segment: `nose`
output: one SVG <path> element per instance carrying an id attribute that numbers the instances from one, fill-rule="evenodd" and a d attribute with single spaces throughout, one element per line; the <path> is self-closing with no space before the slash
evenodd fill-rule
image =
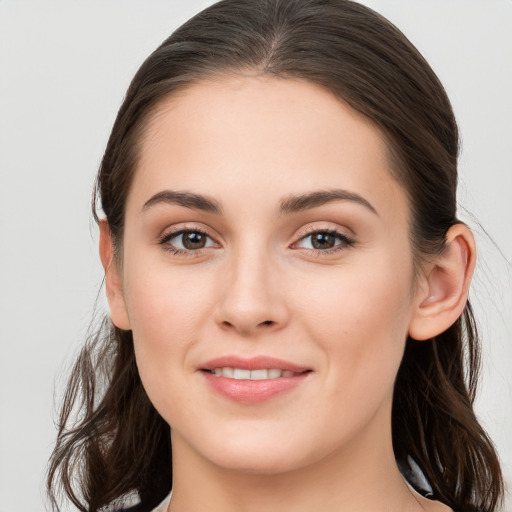
<path id="1" fill-rule="evenodd" d="M 278 330 L 284 327 L 289 319 L 289 311 L 285 298 L 285 292 L 279 270 L 268 255 L 263 252 L 256 254 L 252 252 L 248 254 L 241 254 L 226 262 L 226 267 L 223 272 L 219 273 L 219 283 L 220 299 L 217 304 L 216 321 L 222 329 L 236 332 L 244 336 L 258 335 L 260 333 Z"/>

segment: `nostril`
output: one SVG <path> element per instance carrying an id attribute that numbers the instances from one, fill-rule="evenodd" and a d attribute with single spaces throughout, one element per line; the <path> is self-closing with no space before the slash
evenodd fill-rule
<path id="1" fill-rule="evenodd" d="M 223 320 L 219 325 L 224 329 L 229 330 L 233 329 L 238 330 L 245 332 L 249 332 L 253 329 L 271 327 L 277 324 L 274 320 L 266 320 L 266 321 L 251 323 L 253 322 L 245 322 L 241 321 L 237 322 L 231 322 L 227 320 Z"/>

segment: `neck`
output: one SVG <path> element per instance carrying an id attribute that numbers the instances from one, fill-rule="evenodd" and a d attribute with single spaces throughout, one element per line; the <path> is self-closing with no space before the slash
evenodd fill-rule
<path id="1" fill-rule="evenodd" d="M 410 489 L 404 481 L 396 465 L 391 443 L 391 432 L 379 432 L 378 439 L 388 439 L 388 442 L 375 443 L 375 432 L 363 432 L 340 453 L 334 453 L 325 458 L 307 466 L 285 472 L 260 474 L 236 471 L 219 467 L 201 457 L 179 435 L 173 434 L 173 494 L 169 512 L 189 512 L 206 509 L 211 512 L 310 512 L 317 509 L 326 512 L 382 512 L 392 510 L 396 512 L 410 512 L 424 510 L 420 499 Z"/>

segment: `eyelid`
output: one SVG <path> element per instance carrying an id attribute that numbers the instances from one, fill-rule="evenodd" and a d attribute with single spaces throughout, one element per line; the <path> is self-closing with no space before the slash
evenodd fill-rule
<path id="1" fill-rule="evenodd" d="M 202 255 L 204 251 L 212 248 L 212 246 L 195 249 L 182 249 L 174 247 L 170 244 L 167 243 L 174 238 L 184 233 L 195 232 L 202 234 L 212 240 L 217 247 L 222 246 L 213 235 L 206 229 L 197 225 L 185 224 L 173 226 L 169 229 L 164 231 L 158 238 L 157 242 L 163 249 L 176 255 L 184 255 L 192 257 Z"/>
<path id="2" fill-rule="evenodd" d="M 201 226 L 197 224 L 184 223 L 180 223 L 180 224 L 172 226 L 163 230 L 160 235 L 157 236 L 159 241 L 170 237 L 175 236 L 184 232 L 198 232 L 207 236 L 218 243 L 217 238 L 211 233 L 209 229 Z"/>
<path id="3" fill-rule="evenodd" d="M 294 244 L 295 243 L 300 240 L 309 235 L 320 232 L 325 232 L 334 234 L 338 234 L 343 237 L 350 240 L 354 241 L 355 236 L 351 230 L 347 228 L 343 228 L 337 225 L 327 224 L 320 224 L 316 223 L 314 224 L 308 224 L 299 229 L 294 236 L 295 240 Z"/>
<path id="4" fill-rule="evenodd" d="M 345 250 L 351 247 L 355 244 L 355 239 L 353 235 L 338 227 L 315 225 L 309 225 L 302 228 L 296 233 L 294 242 L 289 246 L 293 249 L 305 251 L 315 256 L 327 256 L 342 250 Z M 342 242 L 330 248 L 326 249 L 313 249 L 296 246 L 307 237 L 317 233 L 327 233 L 335 236 Z"/>

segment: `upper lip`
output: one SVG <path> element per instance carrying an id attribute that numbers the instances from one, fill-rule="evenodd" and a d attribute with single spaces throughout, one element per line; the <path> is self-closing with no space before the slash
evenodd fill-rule
<path id="1" fill-rule="evenodd" d="M 213 370 L 217 368 L 224 368 L 226 367 L 250 370 L 263 369 L 279 369 L 296 373 L 303 373 L 312 369 L 288 361 L 272 357 L 262 355 L 248 358 L 244 358 L 232 355 L 228 355 L 212 359 L 204 363 L 200 368 L 202 370 Z"/>

